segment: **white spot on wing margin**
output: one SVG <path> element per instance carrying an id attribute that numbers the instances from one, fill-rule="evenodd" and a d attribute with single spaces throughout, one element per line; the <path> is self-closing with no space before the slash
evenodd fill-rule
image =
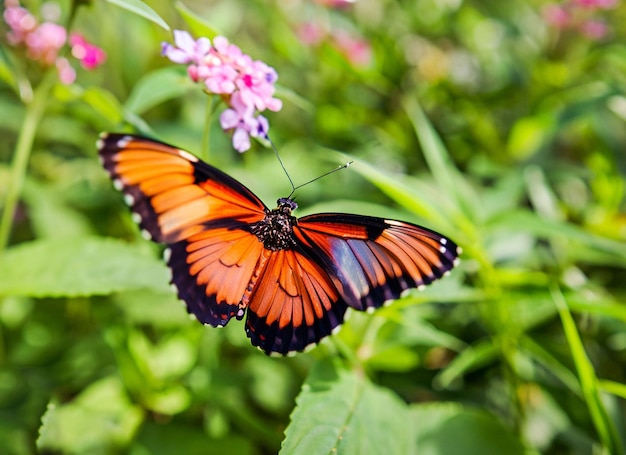
<path id="1" fill-rule="evenodd" d="M 187 152 L 184 150 L 178 149 L 179 155 L 188 160 L 192 162 L 198 162 L 199 160 L 198 158 L 188 152 Z"/>

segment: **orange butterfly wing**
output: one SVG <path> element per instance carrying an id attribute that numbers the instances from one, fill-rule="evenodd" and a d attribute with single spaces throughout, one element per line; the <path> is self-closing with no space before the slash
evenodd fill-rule
<path id="1" fill-rule="evenodd" d="M 99 145 L 100 156 L 116 187 L 122 191 L 144 233 L 156 241 L 169 245 L 168 264 L 172 271 L 172 282 L 177 288 L 179 297 L 187 303 L 188 311 L 196 316 L 199 321 L 214 326 L 224 326 L 231 317 L 243 318 L 245 307 L 241 302 L 263 250 L 263 244 L 246 228 L 252 223 L 264 218 L 266 207 L 253 193 L 233 178 L 184 151 L 165 144 L 136 136 L 119 134 L 108 134 L 101 137 Z"/>
<path id="2" fill-rule="evenodd" d="M 256 286 L 251 296 L 245 328 L 253 344 L 268 352 L 287 353 L 293 351 L 300 351 L 331 333 L 333 329 L 342 323 L 348 306 L 361 311 L 381 306 L 385 302 L 398 297 L 407 289 L 420 288 L 441 277 L 456 265 L 459 249 L 454 242 L 435 232 L 414 224 L 365 216 L 342 214 L 317 214 L 298 219 L 293 231 L 296 244 L 293 248 L 270 253 L 266 257 Z"/>
<path id="3" fill-rule="evenodd" d="M 342 298 L 348 306 L 358 310 L 380 307 L 386 301 L 397 298 L 407 289 L 422 287 L 441 277 L 456 265 L 459 252 L 456 244 L 449 239 L 433 231 L 411 223 L 352 214 L 316 214 L 300 218 L 294 232 L 299 242 L 315 256 L 320 264 L 326 264 L 326 272 L 332 275 Z"/>
<path id="4" fill-rule="evenodd" d="M 294 351 L 301 351 L 308 346 L 318 342 L 343 322 L 347 307 L 340 295 L 333 280 L 315 260 L 302 252 L 294 249 L 285 249 L 265 253 L 263 265 L 250 300 L 247 314 L 246 331 L 253 345 L 258 346 L 267 353 L 276 352 L 283 354 Z"/>

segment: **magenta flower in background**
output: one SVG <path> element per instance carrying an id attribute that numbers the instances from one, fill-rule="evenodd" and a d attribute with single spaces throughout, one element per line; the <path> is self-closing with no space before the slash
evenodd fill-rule
<path id="1" fill-rule="evenodd" d="M 106 54 L 103 50 L 96 46 L 87 42 L 84 37 L 77 33 L 73 33 L 70 37 L 71 54 L 80 61 L 82 67 L 88 70 L 92 70 L 103 64 L 106 59 Z"/>
<path id="2" fill-rule="evenodd" d="M 94 45 L 89 43 L 81 36 L 73 33 L 68 42 L 68 33 L 64 27 L 53 22 L 48 22 L 39 23 L 34 15 L 14 1 L 6 0 L 3 17 L 9 29 L 6 35 L 8 42 L 13 46 L 24 46 L 27 57 L 47 67 L 56 66 L 60 81 L 65 84 L 72 84 L 76 78 L 76 73 L 67 59 L 58 55 L 66 44 L 70 45 L 73 56 L 79 60 L 82 67 L 88 70 L 94 69 L 103 63 L 106 59 L 106 55 L 103 50 Z"/>
<path id="3" fill-rule="evenodd" d="M 579 6 L 584 8 L 595 9 L 611 9 L 617 5 L 617 0 L 573 0 L 573 3 Z"/>
<path id="4" fill-rule="evenodd" d="M 162 43 L 162 54 L 173 62 L 187 65 L 187 72 L 192 80 L 203 84 L 206 91 L 211 94 L 219 95 L 230 107 L 220 115 L 220 125 L 226 131 L 233 131 L 233 147 L 240 152 L 250 149 L 250 137 L 266 137 L 269 127 L 267 119 L 261 115 L 255 115 L 265 110 L 277 111 L 282 108 L 282 101 L 274 97 L 277 74 L 273 68 L 258 60 L 254 60 L 237 46 L 224 37 L 218 36 L 211 41 L 206 38 L 193 39 L 188 32 L 178 30 L 174 32 L 174 44 Z"/>
<path id="5" fill-rule="evenodd" d="M 605 10 L 613 8 L 618 4 L 617 0 L 570 0 L 557 4 L 551 4 L 545 5 L 542 11 L 545 22 L 555 28 L 561 30 L 573 30 L 590 39 L 595 40 L 600 40 L 607 36 L 611 29 L 605 21 L 596 17 L 599 10 Z"/>

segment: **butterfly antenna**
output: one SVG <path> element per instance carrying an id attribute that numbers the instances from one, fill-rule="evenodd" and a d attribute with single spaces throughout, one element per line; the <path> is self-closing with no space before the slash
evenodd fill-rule
<path id="1" fill-rule="evenodd" d="M 277 150 L 275 146 L 269 137 L 269 136 L 264 137 L 270 144 L 280 164 L 290 183 L 292 187 L 292 190 L 288 197 L 290 199 L 297 189 L 309 184 L 329 175 L 341 170 L 349 167 L 354 161 L 350 161 L 342 165 L 315 178 L 297 186 L 295 186 L 281 159 Z"/>
<path id="2" fill-rule="evenodd" d="M 281 159 L 279 154 L 275 146 L 269 137 L 266 134 L 265 138 L 270 144 L 280 165 L 288 179 L 292 188 L 292 191 L 290 195 L 291 196 L 296 189 L 292 180 Z"/>
<path id="3" fill-rule="evenodd" d="M 292 198 L 291 197 L 296 190 L 302 187 L 318 180 L 329 175 L 341 170 L 344 169 L 348 168 L 353 162 L 354 161 L 350 161 L 340 166 L 319 176 L 315 178 L 297 186 L 293 187 L 293 189 L 288 198 Z"/>

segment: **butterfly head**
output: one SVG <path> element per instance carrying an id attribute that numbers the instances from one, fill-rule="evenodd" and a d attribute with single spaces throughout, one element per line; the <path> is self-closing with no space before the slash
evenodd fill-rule
<path id="1" fill-rule="evenodd" d="M 288 215 L 290 215 L 292 211 L 298 208 L 298 206 L 296 202 L 289 198 L 279 198 L 277 201 L 277 207 L 276 211 L 279 211 Z"/>

